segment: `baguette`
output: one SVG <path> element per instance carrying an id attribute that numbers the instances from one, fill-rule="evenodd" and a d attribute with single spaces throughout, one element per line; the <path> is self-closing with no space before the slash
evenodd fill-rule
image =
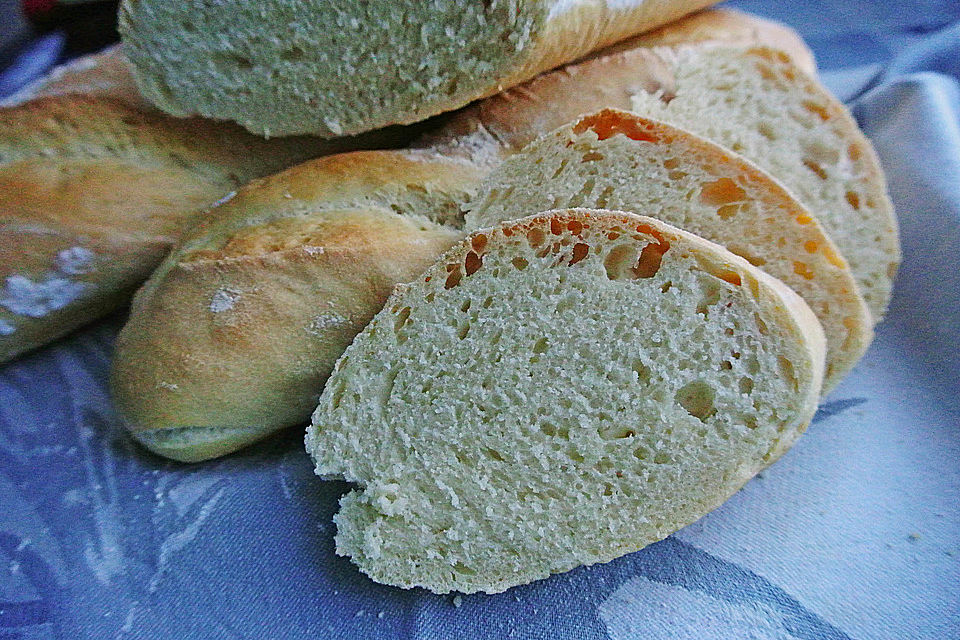
<path id="1" fill-rule="evenodd" d="M 111 386 L 116 410 L 135 438 L 155 452 L 181 461 L 194 461 L 222 455 L 307 418 L 337 357 L 382 305 L 396 283 L 411 280 L 462 236 L 460 204 L 469 199 L 482 174 L 474 164 L 421 151 L 374 151 L 328 156 L 253 183 L 209 213 L 200 226 L 172 253 L 135 297 L 129 320 L 116 342 Z"/>
<path id="2" fill-rule="evenodd" d="M 466 228 L 473 229 L 492 226 L 513 217 L 522 207 L 539 210 L 581 207 L 639 211 L 720 244 L 786 284 L 802 296 L 821 322 L 827 338 L 827 363 L 823 387 L 824 394 L 833 388 L 863 355 L 872 338 L 872 319 L 849 268 L 820 225 L 779 183 L 740 157 L 701 138 L 665 124 L 620 111 L 604 110 L 542 137 L 507 159 L 485 179 L 474 202 L 467 207 Z"/>
<path id="3" fill-rule="evenodd" d="M 302 161 L 329 153 L 390 143 L 406 135 L 396 131 L 356 139 L 329 141 L 305 137 L 266 141 L 232 125 L 198 119 L 180 120 L 141 106 L 129 95 L 116 49 L 65 72 L 54 72 L 52 82 L 35 87 L 33 100 L 0 111 L 0 362 L 42 345 L 124 305 L 184 231 L 203 210 L 243 184 Z"/>
<path id="4" fill-rule="evenodd" d="M 403 587 L 421 586 L 435 592 L 497 592 L 579 566 L 608 561 L 663 538 L 714 509 L 789 448 L 811 420 L 819 396 L 824 357 L 824 336 L 812 312 L 788 287 L 720 247 L 654 219 L 616 212 L 572 210 L 545 213 L 476 232 L 446 253 L 415 282 L 400 286 L 338 361 L 306 434 L 306 445 L 322 477 L 340 477 L 359 486 L 341 499 L 335 547 L 375 581 Z"/>
<path id="5" fill-rule="evenodd" d="M 184 0 L 126 0 L 120 8 L 119 27 L 142 94 L 165 111 L 177 116 L 199 115 L 236 121 L 251 131 L 266 136 L 309 134 L 327 137 L 354 134 L 394 124 L 409 124 L 460 107 L 635 34 L 671 22 L 716 0 L 490 0 L 482 3 L 439 0 L 429 3 L 404 0 L 386 3 L 351 2 L 323 3 L 295 0 L 192 2 Z"/>
<path id="6" fill-rule="evenodd" d="M 356 322 L 326 326 L 313 324 L 314 316 L 331 302 L 324 290 L 340 291 L 339 279 L 362 278 L 364 265 L 382 263 L 383 242 L 361 238 L 354 247 L 358 257 L 349 265 L 326 269 L 319 285 L 316 270 L 290 258 L 297 252 L 271 252 L 261 246 L 263 259 L 271 258 L 272 270 L 262 269 L 256 282 L 264 291 L 282 288 L 313 292 L 308 300 L 288 305 L 289 312 L 278 316 L 270 298 L 245 297 L 245 315 L 259 320 L 236 326 L 232 345 L 219 327 L 227 318 L 210 311 L 221 306 L 227 293 L 213 301 L 220 287 L 228 291 L 251 287 L 257 272 L 246 272 L 233 283 L 223 255 L 190 266 L 193 280 L 221 283 L 198 297 L 195 285 L 166 280 L 183 251 L 177 251 L 151 279 L 118 339 L 112 379 L 116 408 L 135 437 L 159 454 L 188 462 L 227 453 L 252 440 L 307 420 L 315 397 L 342 348 L 379 309 L 394 282 L 377 281 L 377 296 L 359 295 L 349 304 Z M 533 139 L 575 119 L 579 115 L 609 106 L 629 107 L 636 92 L 669 90 L 669 68 L 659 56 L 643 48 L 602 56 L 540 76 L 529 83 L 483 101 L 445 119 L 438 133 L 420 139 L 416 153 L 427 173 L 414 172 L 411 178 L 390 169 L 409 165 L 408 152 L 383 152 L 352 156 L 350 184 L 373 193 L 368 198 L 415 220 L 425 217 L 438 220 L 432 204 L 405 209 L 391 199 L 425 187 L 417 176 L 433 177 L 429 169 L 436 162 L 438 180 L 451 166 L 458 167 L 455 188 L 431 187 L 459 200 L 448 209 L 442 224 L 451 232 L 447 243 L 463 236 L 460 207 L 472 199 L 482 180 L 494 167 Z M 340 196 L 321 190 L 335 187 L 342 178 L 341 162 L 322 158 L 243 189 L 234 200 L 213 210 L 212 216 L 245 230 L 245 239 L 256 238 L 263 217 L 274 215 L 290 220 L 285 228 L 290 237 L 300 237 L 300 222 L 309 238 L 310 212 L 335 208 Z M 212 234 L 207 226 L 198 226 L 186 237 L 184 246 L 223 245 L 233 231 Z M 443 248 L 436 244 L 409 252 L 427 265 Z M 741 20 L 758 27 L 740 31 L 752 39 L 768 23 L 744 15 Z M 308 193 L 294 212 L 285 194 Z M 249 360 L 254 350 L 270 365 L 261 367 Z M 311 354 L 310 359 L 273 357 L 266 354 Z M 153 321 L 161 312 L 173 321 L 162 325 Z M 336 235 L 328 232 L 323 242 L 337 243 Z M 346 236 L 338 246 L 350 246 L 354 236 Z M 187 358 L 191 364 L 188 372 L 180 364 Z M 187 328 L 178 334 L 173 325 Z M 289 191 L 276 185 L 291 184 Z M 290 266 L 279 275 L 282 264 Z"/>

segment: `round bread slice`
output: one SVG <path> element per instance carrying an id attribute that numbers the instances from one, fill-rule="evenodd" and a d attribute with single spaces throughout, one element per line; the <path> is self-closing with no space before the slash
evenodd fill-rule
<path id="1" fill-rule="evenodd" d="M 673 73 L 673 93 L 634 94 L 632 111 L 680 126 L 741 154 L 782 182 L 818 219 L 847 260 L 875 321 L 881 320 L 888 305 L 900 256 L 897 222 L 886 189 L 886 183 L 875 152 L 846 109 L 813 78 L 796 67 L 785 53 L 765 47 L 742 48 L 708 47 L 653 48 L 667 62 Z"/>
<path id="2" fill-rule="evenodd" d="M 719 246 L 654 219 L 626 213 L 581 209 L 543 213 L 476 232 L 454 247 L 412 284 L 398 286 L 386 305 L 341 357 L 320 399 L 305 441 L 321 476 L 340 476 L 360 486 L 341 499 L 336 547 L 376 581 L 404 587 L 421 586 L 436 592 L 497 592 L 582 565 L 606 561 L 659 540 L 717 507 L 794 442 L 813 416 L 820 390 L 826 344 L 818 322 L 801 298 L 783 284 Z"/>
<path id="3" fill-rule="evenodd" d="M 847 374 L 870 345 L 873 321 L 848 266 L 813 216 L 770 176 L 732 152 L 675 127 L 621 111 L 603 110 L 545 135 L 508 159 L 485 179 L 466 217 L 468 229 L 486 227 L 514 217 L 514 211 L 525 209 L 542 210 L 575 207 L 594 207 L 641 212 L 718 243 L 784 282 L 802 296 L 822 323 L 828 343 L 824 393 L 830 390 Z"/>
<path id="4" fill-rule="evenodd" d="M 116 411 L 136 439 L 158 454 L 184 461 L 197 461 L 228 453 L 286 427 L 307 421 L 333 364 L 353 338 L 383 305 L 395 283 L 414 279 L 450 246 L 463 237 L 460 205 L 471 197 L 483 174 L 473 164 L 424 151 L 382 151 L 341 154 L 314 160 L 246 186 L 206 215 L 150 278 L 134 299 L 129 319 L 117 338 L 111 383 Z"/>

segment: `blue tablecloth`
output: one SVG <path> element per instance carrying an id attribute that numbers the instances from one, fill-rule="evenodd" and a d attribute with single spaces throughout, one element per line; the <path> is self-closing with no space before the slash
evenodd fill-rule
<path id="1" fill-rule="evenodd" d="M 960 22 L 960 4 L 930 1 L 909 3 L 742 3 L 738 5 L 790 22 L 808 37 L 827 73 L 824 79 L 846 100 L 880 154 L 900 218 L 905 258 L 890 311 L 864 361 L 826 401 L 808 432 L 788 454 L 719 509 L 668 539 L 605 565 L 583 568 L 494 596 L 439 596 L 376 585 L 333 552 L 333 514 L 346 485 L 314 478 L 298 429 L 225 459 L 195 466 L 168 463 L 132 445 L 116 424 L 105 385 L 117 317 L 0 369 L 0 639 L 211 638 L 389 638 L 426 640 L 456 638 L 691 639 L 960 638 L 960 215 Z"/>

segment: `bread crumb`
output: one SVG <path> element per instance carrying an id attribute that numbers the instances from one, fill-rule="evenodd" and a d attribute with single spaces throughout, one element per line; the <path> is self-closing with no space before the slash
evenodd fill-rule
<path id="1" fill-rule="evenodd" d="M 462 596 L 458 595 L 455 595 L 453 599 L 453 604 L 455 608 L 459 608 L 462 604 Z"/>

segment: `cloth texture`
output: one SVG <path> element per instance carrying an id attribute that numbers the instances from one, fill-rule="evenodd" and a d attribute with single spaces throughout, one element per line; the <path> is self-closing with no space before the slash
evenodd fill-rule
<path id="1" fill-rule="evenodd" d="M 227 458 L 191 466 L 165 461 L 132 444 L 117 423 L 106 389 L 110 354 L 122 318 L 117 316 L 0 368 L 0 640 L 256 638 L 326 638 L 424 640 L 509 638 L 586 640 L 750 638 L 765 639 L 960 639 L 960 262 L 960 21 L 960 6 L 932 1 L 915 3 L 741 2 L 739 6 L 786 21 L 808 37 L 823 65 L 825 82 L 844 99 L 879 152 L 899 217 L 904 256 L 890 309 L 866 358 L 825 401 L 808 431 L 790 452 L 713 513 L 655 545 L 603 565 L 582 568 L 496 595 L 444 596 L 377 585 L 334 552 L 332 516 L 347 484 L 317 479 L 302 445 L 302 429 L 294 429 Z"/>

